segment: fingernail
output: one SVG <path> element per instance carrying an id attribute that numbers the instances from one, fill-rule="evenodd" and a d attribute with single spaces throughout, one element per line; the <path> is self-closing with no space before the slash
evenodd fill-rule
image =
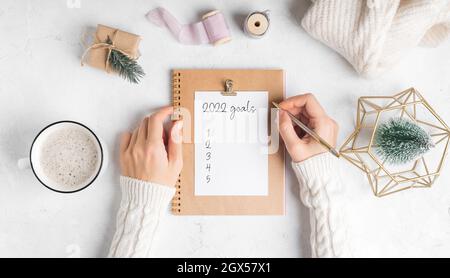
<path id="1" fill-rule="evenodd" d="M 183 120 L 179 120 L 178 122 L 177 120 L 176 127 L 177 129 L 181 131 L 181 130 L 183 126 Z"/>
<path id="2" fill-rule="evenodd" d="M 172 134 L 172 138 L 174 142 L 179 143 L 182 139 L 182 133 L 183 121 L 181 120 L 177 122 L 176 122 L 174 126 L 173 125 Z"/>

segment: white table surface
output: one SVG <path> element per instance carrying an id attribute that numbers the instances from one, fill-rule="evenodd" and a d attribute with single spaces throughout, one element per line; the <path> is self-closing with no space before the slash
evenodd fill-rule
<path id="1" fill-rule="evenodd" d="M 308 6 L 308 1 L 181 0 L 177 1 L 121 0 L 72 1 L 58 0 L 24 1 L 2 0 L 0 9 L 0 257 L 77 257 L 106 256 L 114 230 L 116 212 L 120 199 L 117 158 L 118 137 L 121 131 L 133 128 L 144 115 L 170 102 L 170 68 L 281 68 L 285 70 L 287 97 L 302 92 L 314 92 L 327 110 L 341 125 L 339 144 L 353 130 L 357 97 L 363 95 L 389 95 L 412 86 L 418 88 L 446 121 L 450 123 L 450 42 L 436 49 L 416 49 L 408 53 L 402 62 L 382 78 L 368 80 L 358 77 L 350 66 L 339 55 L 307 35 L 298 22 Z M 447 166 L 432 189 L 412 190 L 379 199 L 373 196 L 364 175 L 347 162 L 341 161 L 347 173 L 345 177 L 349 247 L 356 256 L 450 256 L 450 174 Z M 305 257 L 310 255 L 308 212 L 298 199 L 298 185 L 287 160 L 286 216 L 234 217 L 166 217 L 161 224 L 152 253 L 156 257 L 188 256 L 231 257 L 241 256 L 270 257 Z M 63 119 L 71 119 L 83 122 L 95 130 L 106 142 L 112 159 L 106 173 L 88 189 L 76 194 L 57 194 L 40 185 L 31 172 L 17 170 L 17 159 L 26 156 L 34 135 L 46 124 Z M 87 67 L 80 67 L 79 59 L 82 51 L 80 37 L 84 28 L 101 23 L 139 34 L 143 37 L 140 62 L 148 74 L 140 85 L 131 85 L 121 79 Z M 145 20 L 144 14 L 161 3 L 183 22 L 191 22 L 210 9 L 221 9 L 227 17 L 234 41 L 220 47 L 179 45 L 166 30 L 157 28 Z M 272 24 L 270 33 L 261 40 L 250 39 L 243 34 L 240 24 L 247 12 L 270 9 Z"/>

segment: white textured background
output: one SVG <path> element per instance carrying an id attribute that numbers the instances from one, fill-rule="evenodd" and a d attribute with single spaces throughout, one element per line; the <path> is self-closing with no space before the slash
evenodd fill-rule
<path id="1" fill-rule="evenodd" d="M 115 215 L 120 199 L 117 162 L 112 162 L 105 175 L 87 190 L 71 195 L 57 194 L 41 186 L 29 171 L 19 171 L 16 166 L 17 159 L 26 155 L 35 133 L 48 123 L 64 119 L 78 120 L 93 128 L 108 144 L 112 158 L 116 159 L 118 134 L 122 131 L 133 128 L 139 119 L 157 107 L 168 104 L 170 99 L 170 68 L 283 68 L 286 74 L 286 94 L 291 96 L 301 92 L 314 92 L 329 112 L 341 125 L 340 143 L 352 131 L 357 98 L 362 95 L 389 95 L 412 86 L 417 87 L 446 121 L 450 123 L 450 42 L 436 49 L 417 49 L 407 54 L 403 62 L 382 78 L 371 80 L 360 79 L 340 56 L 308 36 L 297 23 L 308 6 L 308 1 L 177 0 L 163 1 L 137 0 L 83 0 L 77 1 L 55 0 L 1 0 L 0 10 L 0 257 L 82 256 L 87 257 L 105 256 L 114 231 Z M 346 218 L 350 226 L 348 243 L 356 256 L 450 256 L 450 174 L 447 166 L 432 189 L 413 190 L 380 199 L 374 197 L 364 176 L 347 162 L 341 161 L 346 170 L 347 203 Z M 168 217 L 162 222 L 152 254 L 157 257 L 186 256 L 192 257 L 205 256 L 219 257 L 250 256 L 301 257 L 310 255 L 308 211 L 299 203 L 297 182 L 287 166 L 286 217 Z M 121 79 L 87 67 L 81 68 L 78 61 L 81 53 L 80 37 L 84 29 L 101 23 L 139 34 L 143 37 L 140 62 L 148 75 L 139 86 L 131 85 Z M 203 13 L 212 9 L 221 9 L 228 19 L 233 35 L 233 42 L 219 47 L 179 45 L 166 30 L 153 26 L 145 20 L 144 13 L 161 4 L 184 22 L 196 21 Z M 262 40 L 251 40 L 244 35 L 239 24 L 249 11 L 271 9 L 271 32 Z"/>

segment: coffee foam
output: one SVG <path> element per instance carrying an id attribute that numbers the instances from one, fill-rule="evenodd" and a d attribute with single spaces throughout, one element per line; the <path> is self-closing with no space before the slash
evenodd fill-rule
<path id="1" fill-rule="evenodd" d="M 75 125 L 64 127 L 51 132 L 42 144 L 39 162 L 44 175 L 54 183 L 67 188 L 76 188 L 87 184 L 92 178 L 98 170 L 99 166 L 99 155 L 98 145 L 93 136 L 81 127 Z"/>

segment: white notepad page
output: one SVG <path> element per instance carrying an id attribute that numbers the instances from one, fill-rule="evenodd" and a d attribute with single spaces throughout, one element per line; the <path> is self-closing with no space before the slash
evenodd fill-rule
<path id="1" fill-rule="evenodd" d="M 268 92 L 237 92 L 237 96 L 225 96 L 218 92 L 195 92 L 194 110 L 195 167 L 195 195 L 206 196 L 255 196 L 268 195 Z"/>

